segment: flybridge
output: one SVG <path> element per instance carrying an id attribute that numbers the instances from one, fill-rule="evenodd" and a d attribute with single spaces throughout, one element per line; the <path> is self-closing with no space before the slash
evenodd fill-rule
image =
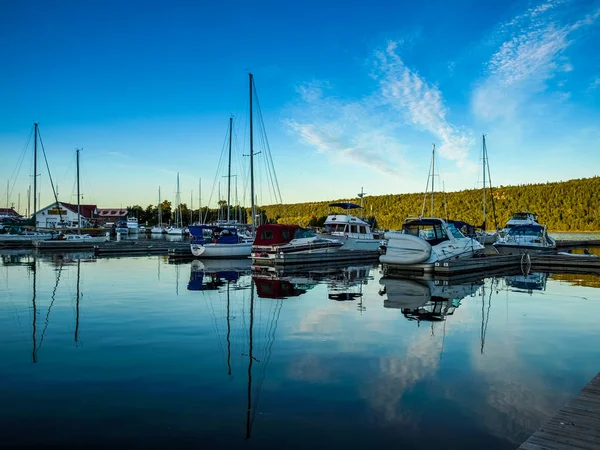
<path id="1" fill-rule="evenodd" d="M 362 209 L 363 207 L 359 205 L 347 202 L 340 202 L 336 203 L 333 203 L 329 204 L 329 207 L 338 207 L 344 209 Z"/>

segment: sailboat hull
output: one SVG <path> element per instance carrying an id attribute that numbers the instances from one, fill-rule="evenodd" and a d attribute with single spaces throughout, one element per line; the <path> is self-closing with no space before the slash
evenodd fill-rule
<path id="1" fill-rule="evenodd" d="M 201 244 L 190 244 L 191 251 L 194 256 L 204 258 L 246 258 L 251 256 L 252 241 L 247 243 L 229 244 L 215 244 L 211 243 L 203 245 Z"/>

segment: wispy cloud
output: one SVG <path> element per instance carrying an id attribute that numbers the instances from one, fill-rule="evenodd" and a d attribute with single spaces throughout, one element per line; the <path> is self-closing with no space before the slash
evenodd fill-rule
<path id="1" fill-rule="evenodd" d="M 586 92 L 590 93 L 593 92 L 599 88 L 600 88 L 600 76 L 596 76 L 591 82 L 588 87 L 586 91 Z"/>
<path id="2" fill-rule="evenodd" d="M 130 159 L 132 158 L 128 155 L 117 151 L 111 151 L 107 152 L 107 155 L 123 159 Z"/>
<path id="3" fill-rule="evenodd" d="M 297 88 L 301 100 L 294 111 L 295 119 L 286 121 L 288 126 L 306 144 L 323 153 L 327 153 L 356 163 L 365 164 L 385 174 L 397 174 L 397 168 L 406 164 L 403 158 L 407 145 L 399 140 L 400 130 L 407 126 L 414 130 L 428 132 L 438 144 L 441 156 L 454 161 L 460 166 L 465 165 L 469 149 L 474 144 L 471 132 L 452 125 L 446 118 L 447 110 L 438 87 L 428 82 L 415 71 L 406 66 L 399 55 L 397 42 L 389 42 L 386 47 L 375 52 L 371 60 L 373 69 L 370 74 L 377 84 L 375 89 L 360 99 L 344 99 L 329 93 L 332 87 L 328 82 L 310 82 Z"/>
<path id="4" fill-rule="evenodd" d="M 564 14 L 560 14 L 562 6 L 570 2 L 564 0 L 550 0 L 531 8 L 499 27 L 499 35 L 501 43 L 487 64 L 485 77 L 474 91 L 472 103 L 474 113 L 481 118 L 490 120 L 514 117 L 519 107 L 534 95 L 548 89 L 548 81 L 560 73 L 572 72 L 575 68 L 567 60 L 565 52 L 600 16 L 600 9 L 588 14 L 578 20 L 568 20 Z M 568 95 L 562 95 L 557 98 L 568 98 Z"/>
<path id="5" fill-rule="evenodd" d="M 440 154 L 445 158 L 456 161 L 461 166 L 466 160 L 469 148 L 475 143 L 471 132 L 453 125 L 446 119 L 447 109 L 442 98 L 442 94 L 437 86 L 430 84 L 415 71 L 406 66 L 398 53 L 398 42 L 389 42 L 385 50 L 376 52 L 376 69 L 373 76 L 379 80 L 380 89 L 379 98 L 386 105 L 390 106 L 402 114 L 407 124 L 421 130 L 427 131 L 440 141 Z"/>

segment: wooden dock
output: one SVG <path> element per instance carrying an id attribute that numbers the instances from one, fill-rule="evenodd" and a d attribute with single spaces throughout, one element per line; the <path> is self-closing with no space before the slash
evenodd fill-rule
<path id="1" fill-rule="evenodd" d="M 559 450 L 570 449 L 580 449 L 593 450 L 600 449 L 600 372 L 584 387 L 579 394 L 566 403 L 552 418 L 521 445 L 518 449 L 530 450 L 553 449 Z"/>

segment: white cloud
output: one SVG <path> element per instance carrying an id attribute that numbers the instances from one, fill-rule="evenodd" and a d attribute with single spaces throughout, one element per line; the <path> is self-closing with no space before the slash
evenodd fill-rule
<path id="1" fill-rule="evenodd" d="M 586 91 L 586 92 L 590 93 L 594 91 L 600 87 L 600 76 L 596 76 L 591 82 L 588 87 Z"/>
<path id="2" fill-rule="evenodd" d="M 290 130 L 298 135 L 303 142 L 321 152 L 353 162 L 367 165 L 385 174 L 397 174 L 399 166 L 406 168 L 407 162 L 403 157 L 406 146 L 398 137 L 403 127 L 429 132 L 438 144 L 440 156 L 456 162 L 459 167 L 470 168 L 466 161 L 469 149 L 473 147 L 474 142 L 471 132 L 452 125 L 446 118 L 447 110 L 438 87 L 429 83 L 415 71 L 407 67 L 398 54 L 398 42 L 389 42 L 386 48 L 374 53 L 372 76 L 378 83 L 376 88 L 366 96 L 355 100 L 339 98 L 328 93 L 333 87 L 327 82 L 313 81 L 296 88 L 302 101 L 293 111 L 294 119 L 286 122 Z"/>
<path id="3" fill-rule="evenodd" d="M 485 120 L 508 119 L 515 119 L 520 107 L 535 95 L 548 89 L 548 81 L 560 72 L 565 73 L 573 72 L 574 68 L 566 59 L 565 52 L 581 35 L 585 27 L 593 24 L 600 15 L 600 10 L 586 16 L 582 19 L 568 23 L 564 18 L 558 17 L 556 8 L 568 2 L 555 0 L 545 2 L 528 10 L 500 27 L 500 35 L 502 42 L 487 64 L 487 75 L 475 89 L 472 99 L 472 108 L 476 116 Z M 553 98 L 569 98 L 568 92 Z"/>

